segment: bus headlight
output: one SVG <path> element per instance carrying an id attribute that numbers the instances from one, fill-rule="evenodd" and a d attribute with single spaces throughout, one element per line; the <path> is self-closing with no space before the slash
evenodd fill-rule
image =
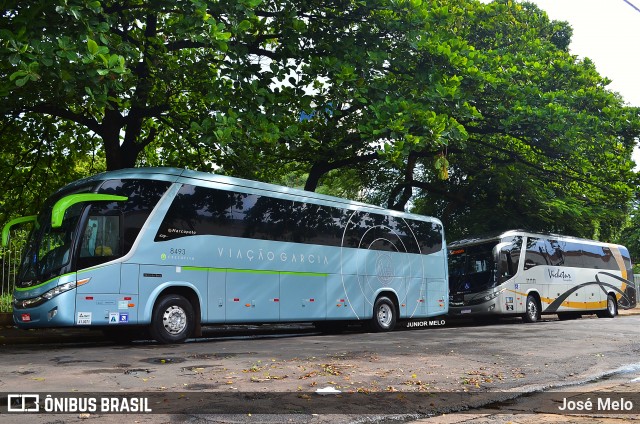
<path id="1" fill-rule="evenodd" d="M 492 293 L 488 295 L 486 295 L 483 297 L 484 301 L 489 301 L 497 297 L 499 293 Z"/>
<path id="2" fill-rule="evenodd" d="M 49 300 L 59 295 L 76 287 L 76 282 L 71 282 L 57 286 L 41 295 L 43 297 L 48 300 Z"/>
<path id="3" fill-rule="evenodd" d="M 51 299 L 63 293 L 73 289 L 77 287 L 77 282 L 70 282 L 55 287 L 44 293 L 42 295 L 27 299 L 15 299 L 14 297 L 13 305 L 15 309 L 19 309 L 32 308 L 38 306 Z"/>
<path id="4" fill-rule="evenodd" d="M 494 299 L 500 295 L 504 290 L 504 289 L 497 291 L 484 295 L 484 296 L 473 299 L 467 302 L 467 305 L 476 305 L 490 301 Z"/>

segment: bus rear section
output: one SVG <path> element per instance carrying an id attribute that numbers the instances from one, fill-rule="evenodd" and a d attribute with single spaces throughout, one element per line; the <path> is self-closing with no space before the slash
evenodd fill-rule
<path id="1" fill-rule="evenodd" d="M 532 322 L 539 320 L 542 314 L 557 314 L 560 319 L 569 319 L 595 313 L 600 317 L 614 317 L 619 309 L 633 308 L 636 304 L 636 292 L 629 253 L 624 246 L 565 236 L 538 234 L 519 231 L 509 231 L 493 237 L 462 240 L 449 245 L 450 275 L 449 279 L 450 295 L 449 315 L 453 317 L 479 317 L 522 316 L 525 321 Z"/>

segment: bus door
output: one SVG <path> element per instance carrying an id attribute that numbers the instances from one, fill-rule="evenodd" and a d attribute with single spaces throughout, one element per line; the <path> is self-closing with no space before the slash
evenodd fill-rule
<path id="1" fill-rule="evenodd" d="M 521 313 L 525 312 L 524 301 L 519 282 L 519 278 L 522 274 L 519 270 L 522 245 L 522 237 L 515 237 L 514 239 L 497 244 L 494 250 L 496 273 L 499 287 L 501 287 L 499 299 L 501 310 L 506 313 Z"/>
<path id="2" fill-rule="evenodd" d="M 98 203 L 87 208 L 82 224 L 79 240 L 79 244 L 76 248 L 77 255 L 76 264 L 78 285 L 76 303 L 76 323 L 80 325 L 107 325 L 137 322 L 137 315 L 134 308 L 137 303 L 137 292 L 134 287 L 126 287 L 127 293 L 121 293 L 121 263 L 113 261 L 122 256 L 122 215 L 113 205 Z"/>

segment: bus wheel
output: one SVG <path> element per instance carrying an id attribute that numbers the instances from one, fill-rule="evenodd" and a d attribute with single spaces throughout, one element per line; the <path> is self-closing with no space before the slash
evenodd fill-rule
<path id="1" fill-rule="evenodd" d="M 189 301 L 181 295 L 170 294 L 160 298 L 154 308 L 150 329 L 151 335 L 154 339 L 163 344 L 182 343 L 192 334 L 195 326 L 195 316 L 193 308 Z"/>
<path id="2" fill-rule="evenodd" d="M 607 307 L 605 311 L 598 312 L 597 315 L 600 318 L 614 318 L 617 314 L 617 306 L 615 297 L 613 295 L 609 294 L 607 297 Z"/>
<path id="3" fill-rule="evenodd" d="M 375 332 L 384 332 L 393 330 L 396 323 L 396 311 L 394 303 L 388 297 L 379 297 L 374 304 L 373 313 L 373 317 L 371 323 L 371 329 Z"/>
<path id="4" fill-rule="evenodd" d="M 526 311 L 523 317 L 524 321 L 528 323 L 533 323 L 537 321 L 540 317 L 540 309 L 536 298 L 532 295 L 528 295 L 526 301 Z"/>

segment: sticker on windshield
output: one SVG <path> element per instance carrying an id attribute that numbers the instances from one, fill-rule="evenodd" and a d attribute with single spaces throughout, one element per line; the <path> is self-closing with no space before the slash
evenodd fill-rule
<path id="1" fill-rule="evenodd" d="M 92 321 L 92 313 L 90 312 L 78 312 L 77 315 L 77 324 L 80 325 L 90 325 Z"/>

